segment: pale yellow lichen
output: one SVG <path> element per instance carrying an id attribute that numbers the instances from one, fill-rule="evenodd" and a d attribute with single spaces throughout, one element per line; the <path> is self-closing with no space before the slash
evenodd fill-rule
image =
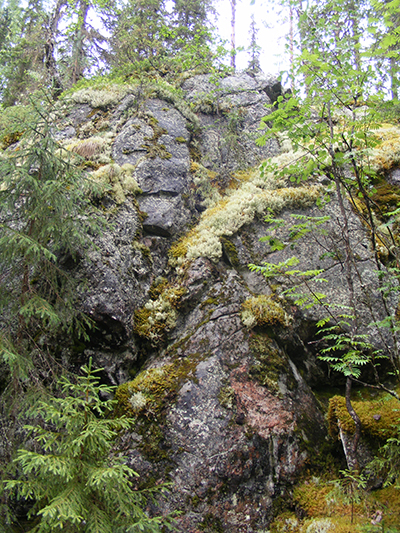
<path id="1" fill-rule="evenodd" d="M 96 88 L 87 88 L 77 91 L 70 95 L 72 102 L 80 104 L 88 104 L 93 108 L 106 108 L 117 105 L 126 95 L 132 92 L 132 88 L 128 85 L 110 85 L 107 87 L 95 89 Z"/>
<path id="2" fill-rule="evenodd" d="M 276 212 L 289 207 L 306 207 L 312 205 L 318 198 L 320 194 L 320 188 L 314 185 L 294 188 L 286 187 L 281 189 L 269 190 L 263 189 L 250 180 L 243 182 L 235 191 L 228 191 L 227 196 L 205 211 L 202 216 L 199 223 L 191 233 L 190 238 L 185 240 L 186 260 L 191 260 L 197 257 L 207 257 L 214 261 L 218 261 L 222 255 L 222 248 L 219 237 L 232 235 L 245 225 L 253 221 L 255 217 L 264 215 L 269 209 Z"/>
<path id="3" fill-rule="evenodd" d="M 379 129 L 374 131 L 374 137 L 377 142 L 376 146 L 369 151 L 366 156 L 369 166 L 376 172 L 387 170 L 400 163 L 400 128 L 389 124 L 384 124 Z"/>
<path id="4" fill-rule="evenodd" d="M 112 193 L 117 204 L 122 204 L 126 199 L 126 194 L 139 194 L 142 192 L 134 177 L 131 174 L 134 168 L 130 165 L 125 165 L 122 167 L 116 164 L 108 164 L 101 167 L 96 171 L 91 173 L 91 177 L 96 181 L 100 181 L 106 185 L 111 185 Z"/>

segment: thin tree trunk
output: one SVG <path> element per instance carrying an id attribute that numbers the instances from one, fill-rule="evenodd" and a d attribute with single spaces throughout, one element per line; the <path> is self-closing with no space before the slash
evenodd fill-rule
<path id="1" fill-rule="evenodd" d="M 342 185 L 342 178 L 340 174 L 340 170 L 335 163 L 333 143 L 334 135 L 332 115 L 329 102 L 327 106 L 329 124 L 331 135 L 331 143 L 329 148 L 329 152 L 332 159 L 332 172 L 336 188 L 340 212 L 343 222 L 343 229 L 342 233 L 345 245 L 345 254 L 344 267 L 346 280 L 349 293 L 350 307 L 354 316 L 352 327 L 351 336 L 355 337 L 358 330 L 358 326 L 356 304 L 352 270 L 353 256 L 350 239 L 350 234 L 348 222 L 348 218 L 344 204 L 341 183 Z M 346 380 L 346 388 L 345 397 L 347 410 L 354 422 L 356 427 L 353 440 L 351 453 L 353 464 L 348 467 L 358 471 L 357 449 L 361 431 L 361 422 L 351 403 L 351 397 L 352 379 L 349 375 Z"/>
<path id="2" fill-rule="evenodd" d="M 236 0 L 230 0 L 231 8 L 231 67 L 236 70 L 236 45 L 235 40 L 236 18 Z"/>
<path id="3" fill-rule="evenodd" d="M 399 72 L 398 61 L 398 57 L 391 57 L 390 60 L 390 70 L 389 68 L 391 83 L 391 95 L 393 100 L 398 100 L 399 96 L 399 82 L 398 78 Z"/>
<path id="4" fill-rule="evenodd" d="M 294 72 L 294 29 L 293 25 L 294 21 L 294 17 L 292 4 L 290 4 L 289 9 L 289 55 L 290 61 L 291 83 L 291 88 L 293 94 L 295 89 Z"/>
<path id="5" fill-rule="evenodd" d="M 77 28 L 75 35 L 73 46 L 73 51 L 71 81 L 72 85 L 76 83 L 83 75 L 84 67 L 83 63 L 84 53 L 84 43 L 86 35 L 86 23 L 89 6 L 88 0 L 80 0 L 78 17 Z"/>
<path id="6" fill-rule="evenodd" d="M 58 0 L 56 4 L 53 12 L 46 32 L 47 34 L 45 45 L 45 64 L 49 80 L 51 86 L 55 97 L 59 96 L 63 89 L 61 79 L 58 72 L 57 65 L 54 55 L 54 51 L 58 26 L 62 16 L 62 8 L 65 6 L 66 0 Z"/>
<path id="7" fill-rule="evenodd" d="M 356 471 L 360 470 L 359 469 L 357 454 L 357 450 L 360 437 L 361 433 L 361 422 L 359 417 L 355 411 L 351 403 L 351 399 L 352 379 L 349 377 L 347 377 L 346 384 L 346 390 L 345 394 L 346 406 L 348 412 L 353 420 L 355 424 L 355 432 L 353 438 L 351 453 L 353 464 L 348 466 Z"/>

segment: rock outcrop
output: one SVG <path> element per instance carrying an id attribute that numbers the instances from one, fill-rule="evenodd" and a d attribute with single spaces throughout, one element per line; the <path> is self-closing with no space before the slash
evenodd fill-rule
<path id="1" fill-rule="evenodd" d="M 317 214 L 315 202 L 324 184 L 290 187 L 259 178 L 257 166 L 263 159 L 277 155 L 280 149 L 275 140 L 261 147 L 255 145 L 260 119 L 268 112 L 265 106 L 279 93 L 279 83 L 273 77 L 239 75 L 216 79 L 203 75 L 185 81 L 179 95 L 162 88 L 135 87 L 122 91 L 82 91 L 73 96 L 75 104 L 59 137 L 65 147 L 100 138 L 88 157 L 97 168 L 93 176 L 108 182 L 110 189 L 100 201 L 110 226 L 95 241 L 96 246 L 79 265 L 79 304 L 97 325 L 89 342 L 73 353 L 66 347 L 64 355 L 71 365 L 80 365 L 91 356 L 110 382 L 120 386 L 117 393 L 120 409 L 137 418 L 135 430 L 123 437 L 122 445 L 129 464 L 141 475 L 141 485 L 170 480 L 173 489 L 159 505 L 163 511 L 179 510 L 178 527 L 181 532 L 217 531 L 246 532 L 265 531 L 273 516 L 274 502 L 290 493 L 291 484 L 304 466 L 313 462 L 328 436 L 323 415 L 310 387 L 327 382 L 323 367 L 316 361 L 315 350 L 309 343 L 319 314 L 311 309 L 306 315 L 275 293 L 262 277 L 249 271 L 247 264 L 289 259 L 290 247 L 272 253 L 266 244 L 258 241 L 268 230 L 263 218 L 270 207 L 290 224 L 290 213 Z M 310 238 L 299 254 L 306 268 L 327 268 L 328 292 L 339 303 L 346 303 L 348 295 L 340 264 L 331 257 L 317 264 L 329 240 L 334 240 L 337 251 L 343 247 L 335 197 L 322 213 L 333 215 L 324 239 L 316 243 Z M 369 284 L 371 299 L 378 299 L 375 270 L 362 224 L 354 215 L 350 222 L 365 286 Z M 244 319 L 245 301 L 253 315 Z M 368 312 L 368 303 L 360 301 L 361 312 Z"/>

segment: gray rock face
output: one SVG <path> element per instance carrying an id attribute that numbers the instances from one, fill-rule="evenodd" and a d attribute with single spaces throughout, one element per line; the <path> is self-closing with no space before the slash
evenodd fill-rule
<path id="1" fill-rule="evenodd" d="M 169 341 L 167 348 L 161 352 L 154 364 L 159 368 L 173 360 L 182 362 L 194 361 L 192 378 L 183 380 L 177 391 L 176 400 L 164 412 L 163 422 L 156 422 L 164 429 L 160 445 L 163 451 L 161 462 L 152 465 L 138 450 L 142 449 L 146 436 L 137 444 L 131 439 L 131 451 L 128 455 L 132 467 L 146 475 L 161 474 L 166 467 L 174 487 L 166 505 L 165 510 L 179 509 L 185 512 L 178 521 L 180 532 L 194 532 L 205 525 L 206 517 L 212 518 L 225 530 L 254 532 L 266 527 L 271 519 L 273 499 L 280 494 L 284 484 L 293 480 L 308 456 L 302 448 L 299 430 L 308 441 L 324 440 L 324 421 L 310 390 L 292 362 L 278 344 L 274 345 L 283 365 L 291 367 L 277 375 L 276 392 L 272 393 L 258 381 L 251 378 L 251 370 L 254 366 L 257 342 L 269 342 L 263 334 L 256 334 L 253 340 L 240 319 L 241 303 L 250 294 L 240 277 L 232 270 L 224 271 L 203 259 L 197 259 L 186 274 L 186 292 L 179 322 Z"/>
<path id="2" fill-rule="evenodd" d="M 150 196 L 142 198 L 139 202 L 141 210 L 147 214 L 147 216 L 143 224 L 143 228 L 148 232 L 157 235 L 171 237 L 180 233 L 187 225 L 191 218 L 191 214 L 189 210 L 185 208 L 180 197 L 161 197 Z"/>
<path id="3" fill-rule="evenodd" d="M 255 217 L 233 234 L 222 235 L 224 254 L 217 264 L 203 257 L 185 261 L 187 242 L 199 223 L 208 223 L 198 212 L 204 209 L 204 189 L 229 199 L 229 185 L 234 181 L 233 174 L 278 153 L 279 145 L 272 141 L 262 147 L 255 146 L 259 123 L 280 91 L 279 81 L 269 76 L 240 74 L 219 79 L 201 75 L 185 81 L 182 88 L 186 102 L 195 110 L 201 127 L 197 130 L 170 101 L 129 94 L 109 113 L 112 162 L 129 170 L 142 192 L 136 195 L 125 185 L 123 202 L 110 192 L 101 200 L 107 224 L 101 236 L 93 238 L 96 246 L 79 266 L 79 304 L 97 326 L 81 353 L 79 363 L 92 357 L 111 382 L 122 386 L 138 368 L 153 371 L 157 386 L 150 380 L 140 392 L 148 398 L 138 410 L 136 431 L 123 436 L 124 454 L 143 482 L 171 480 L 172 490 L 159 505 L 163 511 L 181 510 L 177 529 L 183 533 L 197 533 L 201 530 L 246 533 L 266 531 L 272 519 L 274 499 L 289 497 L 290 487 L 307 461 L 313 461 L 327 435 L 324 418 L 309 386 L 327 382 L 309 344 L 319 312 L 312 309 L 306 314 L 275 296 L 285 318 L 245 327 L 242 315 L 243 303 L 258 295 L 270 295 L 271 289 L 262 277 L 248 271 L 248 263 L 268 261 L 281 262 L 294 254 L 290 247 L 274 252 L 258 240 L 268 231 L 258 206 Z M 327 267 L 328 291 L 338 304 L 346 304 L 348 296 L 340 255 L 343 245 L 337 204 L 333 200 L 325 209 L 334 222 L 318 244 L 309 239 L 296 252 L 305 268 Z M 354 215 L 350 221 L 361 278 L 356 290 L 360 296 L 361 285 L 368 286 L 371 299 L 378 298 L 376 277 L 363 226 Z M 64 133 L 67 138 L 80 129 L 96 132 L 96 123 L 90 123 L 91 106 L 78 106 L 71 116 L 72 127 Z M 326 246 L 334 242 L 340 258 L 322 257 Z M 284 240 L 291 218 L 288 209 L 280 214 L 287 224 L 277 236 Z M 360 312 L 366 322 L 368 306 L 360 299 Z M 306 215 L 320 214 L 316 208 L 307 208 Z M 282 278 L 278 283 L 283 289 L 286 282 Z"/>
<path id="4" fill-rule="evenodd" d="M 201 137 L 202 155 L 201 161 L 207 168 L 218 169 L 222 175 L 226 175 L 233 171 L 255 165 L 264 159 L 278 153 L 278 144 L 270 140 L 264 147 L 257 147 L 254 142 L 259 135 L 260 120 L 267 114 L 266 106 L 272 103 L 267 93 L 278 83 L 276 79 L 266 76 L 259 76 L 254 78 L 246 74 L 235 75 L 220 79 L 214 79 L 209 75 L 198 76 L 185 82 L 183 89 L 186 93 L 186 98 L 198 108 L 203 129 Z"/>
<path id="5" fill-rule="evenodd" d="M 168 103 L 156 99 L 147 101 L 141 114 L 142 119 L 134 118 L 125 124 L 113 143 L 112 153 L 116 163 L 120 165 L 129 164 L 134 166 L 133 175 L 143 192 L 143 196 L 139 199 L 140 209 L 148 215 L 144 226 L 147 232 L 157 235 L 168 236 L 178 234 L 187 226 L 191 218 L 189 211 L 185 208 L 182 195 L 187 196 L 189 186 L 191 179 L 189 172 L 190 164 L 190 159 L 188 146 L 190 135 L 187 129 L 186 122 L 182 115 Z"/>
<path id="6" fill-rule="evenodd" d="M 179 509 L 183 513 L 178 521 L 180 531 L 188 533 L 203 529 L 239 532 L 254 532 L 269 527 L 274 498 L 282 495 L 304 465 L 326 436 L 323 417 L 306 380 L 314 384 L 322 374 L 306 344 L 307 334 L 296 332 L 295 323 L 251 330 L 244 326 L 241 316 L 243 302 L 256 294 L 268 294 L 270 290 L 263 279 L 249 273 L 246 265 L 257 257 L 260 261 L 267 257 L 266 247 L 257 241 L 266 232 L 265 224 L 257 220 L 231 237 L 235 260 L 225 244 L 226 255 L 216 266 L 205 257 L 194 260 L 181 272 L 169 265 L 168 252 L 173 242 L 198 220 L 197 206 L 199 190 L 192 173 L 193 166 L 223 185 L 228 183 L 233 173 L 278 152 L 275 142 L 261 148 L 255 145 L 260 120 L 267 112 L 266 105 L 279 88 L 274 78 L 242 74 L 215 81 L 208 76 L 199 76 L 183 83 L 185 97 L 195 108 L 202 128 L 196 131 L 170 102 L 159 99 L 144 100 L 139 107 L 137 97 L 126 97 L 114 113 L 114 136 L 111 149 L 114 161 L 121 166 L 128 164 L 142 192 L 135 201 L 128 193 L 125 203 L 114 206 L 112 196 L 108 198 L 111 226 L 96 242 L 98 249 L 91 252 L 91 261 L 82 267 L 81 305 L 98 326 L 92 342 L 84 351 L 84 357 L 92 356 L 114 384 L 127 382 L 129 368 L 140 358 L 146 367 L 174 377 L 173 386 L 169 380 L 157 410 L 147 412 L 138 420 L 137 431 L 125 437 L 128 461 L 145 482 L 148 477 L 171 480 L 173 489 L 161 506 L 165 511 Z M 155 311 L 146 311 L 144 329 L 140 330 L 140 315 L 146 303 Z M 153 294 L 160 281 L 167 283 L 165 292 Z M 152 328 L 155 323 L 157 338 L 145 336 Z M 172 299 L 175 289 L 180 291 L 176 301 Z"/>
<path id="7" fill-rule="evenodd" d="M 122 165 L 127 163 L 134 165 L 146 154 L 146 138 L 151 138 L 153 134 L 152 128 L 142 120 L 134 119 L 129 121 L 115 139 L 113 146 L 113 157 L 117 164 Z"/>

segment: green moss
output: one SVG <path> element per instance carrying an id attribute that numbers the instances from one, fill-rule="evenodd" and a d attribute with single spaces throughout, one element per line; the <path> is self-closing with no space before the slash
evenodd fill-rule
<path id="1" fill-rule="evenodd" d="M 196 495 L 191 498 L 191 505 L 195 508 L 199 505 L 201 501 L 199 497 Z"/>
<path id="2" fill-rule="evenodd" d="M 304 510 L 307 516 L 317 517 L 327 515 L 329 511 L 326 497 L 332 490 L 332 486 L 327 483 L 322 482 L 318 479 L 314 479 L 313 481 L 307 481 L 298 485 L 294 490 L 293 496 L 294 500 L 300 508 Z"/>
<path id="3" fill-rule="evenodd" d="M 198 528 L 202 531 L 214 532 L 219 533 L 224 533 L 225 530 L 222 523 L 221 519 L 210 513 L 207 513 L 204 517 L 202 521 L 198 526 Z"/>
<path id="4" fill-rule="evenodd" d="M 178 143 L 182 144 L 186 144 L 186 139 L 183 137 L 179 137 L 175 138 L 175 141 Z"/>
<path id="5" fill-rule="evenodd" d="M 386 527 L 393 527 L 397 528 L 400 523 L 400 492 L 397 486 L 392 486 L 381 489 L 375 492 L 374 495 L 377 501 L 377 508 L 383 508 L 384 512 L 385 524 Z"/>
<path id="6" fill-rule="evenodd" d="M 352 404 L 361 421 L 362 427 L 362 433 L 367 437 L 384 441 L 389 438 L 397 436 L 397 426 L 400 424 L 399 403 L 395 398 L 386 395 L 377 399 L 360 401 L 352 401 Z M 354 422 L 348 413 L 346 406 L 345 398 L 341 396 L 335 396 L 330 399 L 329 405 L 328 416 L 329 431 L 332 436 L 337 436 L 338 432 L 338 422 L 344 431 L 351 434 L 354 433 L 355 427 Z"/>
<path id="7" fill-rule="evenodd" d="M 180 238 L 179 240 L 172 244 L 168 252 L 168 254 L 171 260 L 178 260 L 182 259 L 183 260 L 186 256 L 188 249 L 188 247 L 193 230 L 186 235 Z"/>
<path id="8" fill-rule="evenodd" d="M 269 526 L 271 533 L 314 533 L 318 532 L 339 533 L 348 533 L 358 531 L 392 531 L 396 531 L 400 520 L 400 491 L 393 486 L 387 488 L 364 492 L 360 503 L 354 505 L 354 521 L 351 520 L 352 512 L 350 503 L 339 497 L 334 497 L 332 493 L 337 477 L 331 478 L 308 475 L 299 482 L 294 488 L 292 498 L 287 498 L 277 504 L 274 503 L 275 517 L 273 522 Z M 371 517 L 378 508 L 383 511 L 384 522 L 375 527 L 371 527 Z M 296 514 L 292 513 L 293 508 L 297 509 Z"/>
<path id="9" fill-rule="evenodd" d="M 210 297 L 208 298 L 200 304 L 200 309 L 203 309 L 208 306 L 216 306 L 219 304 L 219 300 L 216 298 Z"/>
<path id="10" fill-rule="evenodd" d="M 200 122 L 198 118 L 184 99 L 184 95 L 182 90 L 162 80 L 157 80 L 159 81 L 149 84 L 149 96 L 157 97 L 170 103 L 189 121 L 193 129 L 198 129 L 200 126 Z"/>
<path id="11" fill-rule="evenodd" d="M 191 143 L 189 146 L 189 152 L 192 162 L 200 162 L 202 157 L 201 151 L 200 151 L 199 147 L 192 142 Z"/>
<path id="12" fill-rule="evenodd" d="M 162 276 L 158 276 L 154 281 L 151 286 L 149 290 L 149 295 L 152 300 L 156 300 L 167 288 L 169 284 L 168 280 Z"/>
<path id="13" fill-rule="evenodd" d="M 154 347 L 165 340 L 166 333 L 172 330 L 176 325 L 177 313 L 181 300 L 187 289 L 179 284 L 175 285 L 166 284 L 162 279 L 160 282 L 161 287 L 153 286 L 153 295 L 159 294 L 156 298 L 147 302 L 144 307 L 135 311 L 133 321 L 134 332 L 138 335 L 150 341 Z"/>
<path id="14" fill-rule="evenodd" d="M 145 432 L 143 430 L 141 433 L 144 438 L 143 442 L 140 447 L 141 451 L 149 461 L 156 462 L 167 460 L 169 459 L 168 449 L 165 448 L 164 435 L 161 429 L 158 424 L 149 424 Z"/>
<path id="15" fill-rule="evenodd" d="M 115 397 L 117 401 L 116 413 L 119 415 L 123 414 L 136 418 L 135 429 L 142 438 L 139 447 L 147 459 L 154 462 L 169 460 L 169 451 L 164 438 L 165 414 L 166 410 L 176 399 L 178 391 L 184 382 L 194 378 L 195 370 L 200 358 L 194 357 L 176 360 L 161 367 L 149 369 L 139 372 L 133 380 L 118 387 Z"/>
<path id="16" fill-rule="evenodd" d="M 231 266 L 237 268 L 241 265 L 240 264 L 236 247 L 228 238 L 222 237 L 221 236 L 221 240 L 223 251 L 228 259 Z"/>
<path id="17" fill-rule="evenodd" d="M 378 206 L 381 214 L 384 215 L 394 210 L 399 206 L 400 202 L 400 189 L 396 186 L 386 182 L 380 184 L 375 186 L 376 191 L 371 198 L 375 205 L 375 207 Z"/>
<path id="18" fill-rule="evenodd" d="M 143 115 L 143 117 L 149 124 L 153 130 L 153 136 L 144 138 L 145 143 L 141 146 L 146 149 L 147 153 L 147 157 L 152 159 L 158 157 L 162 159 L 169 159 L 173 156 L 166 149 L 165 145 L 158 142 L 162 135 L 169 133 L 165 129 L 160 127 L 157 120 L 152 116 Z"/>
<path id="19" fill-rule="evenodd" d="M 218 399 L 221 405 L 226 408 L 228 409 L 232 409 L 234 403 L 235 395 L 234 389 L 230 386 L 225 386 L 220 389 L 218 396 Z"/>
<path id="20" fill-rule="evenodd" d="M 140 222 L 143 224 L 143 223 L 148 217 L 148 213 L 147 213 L 143 211 L 138 208 L 137 210 Z"/>
<path id="21" fill-rule="evenodd" d="M 265 386 L 272 392 L 279 393 L 279 387 L 278 383 L 280 375 L 284 374 L 288 376 L 289 380 L 288 385 L 294 387 L 295 381 L 289 368 L 287 357 L 280 349 L 276 342 L 265 333 L 254 333 L 250 338 L 250 350 L 255 359 L 254 364 L 250 367 L 249 372 L 250 376 L 258 381 L 261 385 Z"/>
<path id="22" fill-rule="evenodd" d="M 141 252 L 144 258 L 145 258 L 151 263 L 153 262 L 150 249 L 142 243 L 141 243 L 138 241 L 133 241 L 132 243 L 132 247 L 137 250 Z"/>
<path id="23" fill-rule="evenodd" d="M 126 414 L 129 416 L 136 416 L 140 415 L 141 418 L 152 415 L 158 415 L 175 400 L 177 392 L 183 383 L 189 379 L 194 379 L 197 365 L 200 359 L 199 356 L 193 356 L 176 360 L 163 366 L 142 371 L 131 381 L 121 385 L 117 389 L 115 397 L 117 401 L 117 412 L 121 414 Z M 142 394 L 145 401 L 135 402 L 135 395 Z"/>
<path id="24" fill-rule="evenodd" d="M 13 144 L 19 141 L 23 134 L 23 132 L 12 132 L 14 133 L 7 134 L 1 137 L 1 141 L 0 148 L 4 150 Z"/>
<path id="25" fill-rule="evenodd" d="M 241 317 L 244 325 L 250 328 L 257 326 L 286 326 L 288 321 L 286 313 L 274 295 L 270 296 L 264 295 L 260 295 L 246 300 L 242 305 L 242 310 Z"/>
<path id="26" fill-rule="evenodd" d="M 169 159 L 173 156 L 172 155 L 171 153 L 167 151 L 165 145 L 156 143 L 151 143 L 153 144 L 147 144 L 143 145 L 144 149 L 145 147 L 147 152 L 147 157 L 151 159 L 158 157 L 162 159 Z"/>

